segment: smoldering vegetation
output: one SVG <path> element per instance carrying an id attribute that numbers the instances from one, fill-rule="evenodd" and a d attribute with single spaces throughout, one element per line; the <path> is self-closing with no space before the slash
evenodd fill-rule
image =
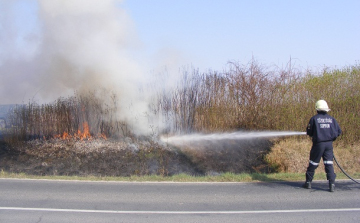
<path id="1" fill-rule="evenodd" d="M 182 173 L 187 173 L 193 175 L 199 174 L 199 172 L 192 168 L 192 164 L 187 157 L 165 148 L 154 142 L 146 140 L 141 140 L 126 138 L 123 140 L 101 139 L 81 140 L 70 139 L 68 140 L 59 139 L 39 140 L 32 140 L 25 143 L 17 144 L 15 148 L 5 143 L 1 145 L 3 150 L 5 148 L 10 149 L 4 153 L 2 149 L 0 167 L 4 171 L 15 173 L 24 173 L 34 175 L 38 175 L 95 176 L 115 176 L 150 175 L 154 174 L 164 176 Z"/>
<path id="2" fill-rule="evenodd" d="M 112 176 L 153 175 L 170 176 L 183 173 L 195 176 L 212 175 L 218 175 L 225 172 L 242 173 L 260 172 L 264 173 L 272 171 L 263 159 L 272 144 L 267 140 L 248 140 L 205 143 L 185 145 L 180 148 L 163 145 L 151 140 L 126 138 L 122 140 L 105 139 L 75 140 L 52 139 L 46 140 L 33 140 L 22 143 L 15 146 L 4 143 L 1 144 L 2 150 L 0 154 L 0 169 L 7 172 L 16 173 L 24 173 L 33 175 L 100 176 Z"/>
<path id="3" fill-rule="evenodd" d="M 83 175 L 103 175 L 120 176 L 154 174 L 167 175 L 186 173 L 194 175 L 215 174 L 226 172 L 240 173 L 245 172 L 269 172 L 286 169 L 266 158 L 274 142 L 269 139 L 247 140 L 232 140 L 212 142 L 199 142 L 174 146 L 158 141 L 160 135 L 190 134 L 196 132 L 208 133 L 241 130 L 253 130 L 304 131 L 309 118 L 315 113 L 314 104 L 317 99 L 326 99 L 331 109 L 331 114 L 337 119 L 343 130 L 343 135 L 336 141 L 344 146 L 358 144 L 360 131 L 357 127 L 360 122 L 359 112 L 360 67 L 356 65 L 340 69 L 325 69 L 321 72 L 301 71 L 293 68 L 290 63 L 283 70 L 277 67 L 270 69 L 253 60 L 246 64 L 230 63 L 228 69 L 222 73 L 218 72 L 199 73 L 196 69 L 183 71 L 183 77 L 171 91 L 160 90 L 150 97 L 145 118 L 152 121 L 147 123 L 152 130 L 150 134 L 144 135 L 134 130 L 126 119 L 122 120 L 119 116 L 124 108 L 117 104 L 116 94 L 93 92 L 78 94 L 68 98 L 60 98 L 53 103 L 39 104 L 32 102 L 16 107 L 10 115 L 11 127 L 2 130 L 8 134 L 2 140 L 1 170 L 36 174 Z"/>

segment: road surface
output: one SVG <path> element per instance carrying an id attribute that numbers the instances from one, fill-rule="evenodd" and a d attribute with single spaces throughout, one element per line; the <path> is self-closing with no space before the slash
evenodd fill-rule
<path id="1" fill-rule="evenodd" d="M 27 222 L 120 222 L 262 222 L 360 222 L 360 186 L 349 181 L 338 181 L 334 193 L 328 192 L 327 182 L 321 181 L 313 182 L 313 188 L 309 190 L 301 188 L 301 182 L 246 183 L 150 183 L 111 182 L 69 181 L 9 179 L 0 179 L 1 196 L 0 203 L 0 222 Z"/>

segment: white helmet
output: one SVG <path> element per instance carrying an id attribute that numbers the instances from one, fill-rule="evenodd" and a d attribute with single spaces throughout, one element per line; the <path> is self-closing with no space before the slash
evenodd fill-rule
<path id="1" fill-rule="evenodd" d="M 315 105 L 316 110 L 319 111 L 323 111 L 327 112 L 330 111 L 330 110 L 326 101 L 324 100 L 318 100 Z"/>

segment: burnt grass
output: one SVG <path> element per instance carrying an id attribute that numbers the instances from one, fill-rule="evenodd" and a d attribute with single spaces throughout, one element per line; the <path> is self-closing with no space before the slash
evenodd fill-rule
<path id="1" fill-rule="evenodd" d="M 98 139 L 84 140 L 66 139 L 35 140 L 8 144 L 5 140 L 0 138 L 0 170 L 12 173 L 22 173 L 33 175 L 100 176 L 109 176 L 156 175 L 169 176 L 183 173 L 195 176 L 216 175 L 227 172 L 238 173 L 251 173 L 255 172 L 268 173 L 272 171 L 263 159 L 264 155 L 269 151 L 272 143 L 267 139 L 232 141 L 222 141 L 190 144 L 179 147 L 174 147 L 154 140 L 133 138 L 119 139 Z"/>

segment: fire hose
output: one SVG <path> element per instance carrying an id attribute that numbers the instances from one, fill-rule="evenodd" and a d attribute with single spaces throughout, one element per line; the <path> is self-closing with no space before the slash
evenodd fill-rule
<path id="1" fill-rule="evenodd" d="M 354 182 L 358 184 L 360 184 L 360 182 L 359 182 L 354 179 L 349 175 L 345 172 L 336 159 L 335 156 L 333 157 L 335 162 L 342 172 L 350 179 Z"/>

